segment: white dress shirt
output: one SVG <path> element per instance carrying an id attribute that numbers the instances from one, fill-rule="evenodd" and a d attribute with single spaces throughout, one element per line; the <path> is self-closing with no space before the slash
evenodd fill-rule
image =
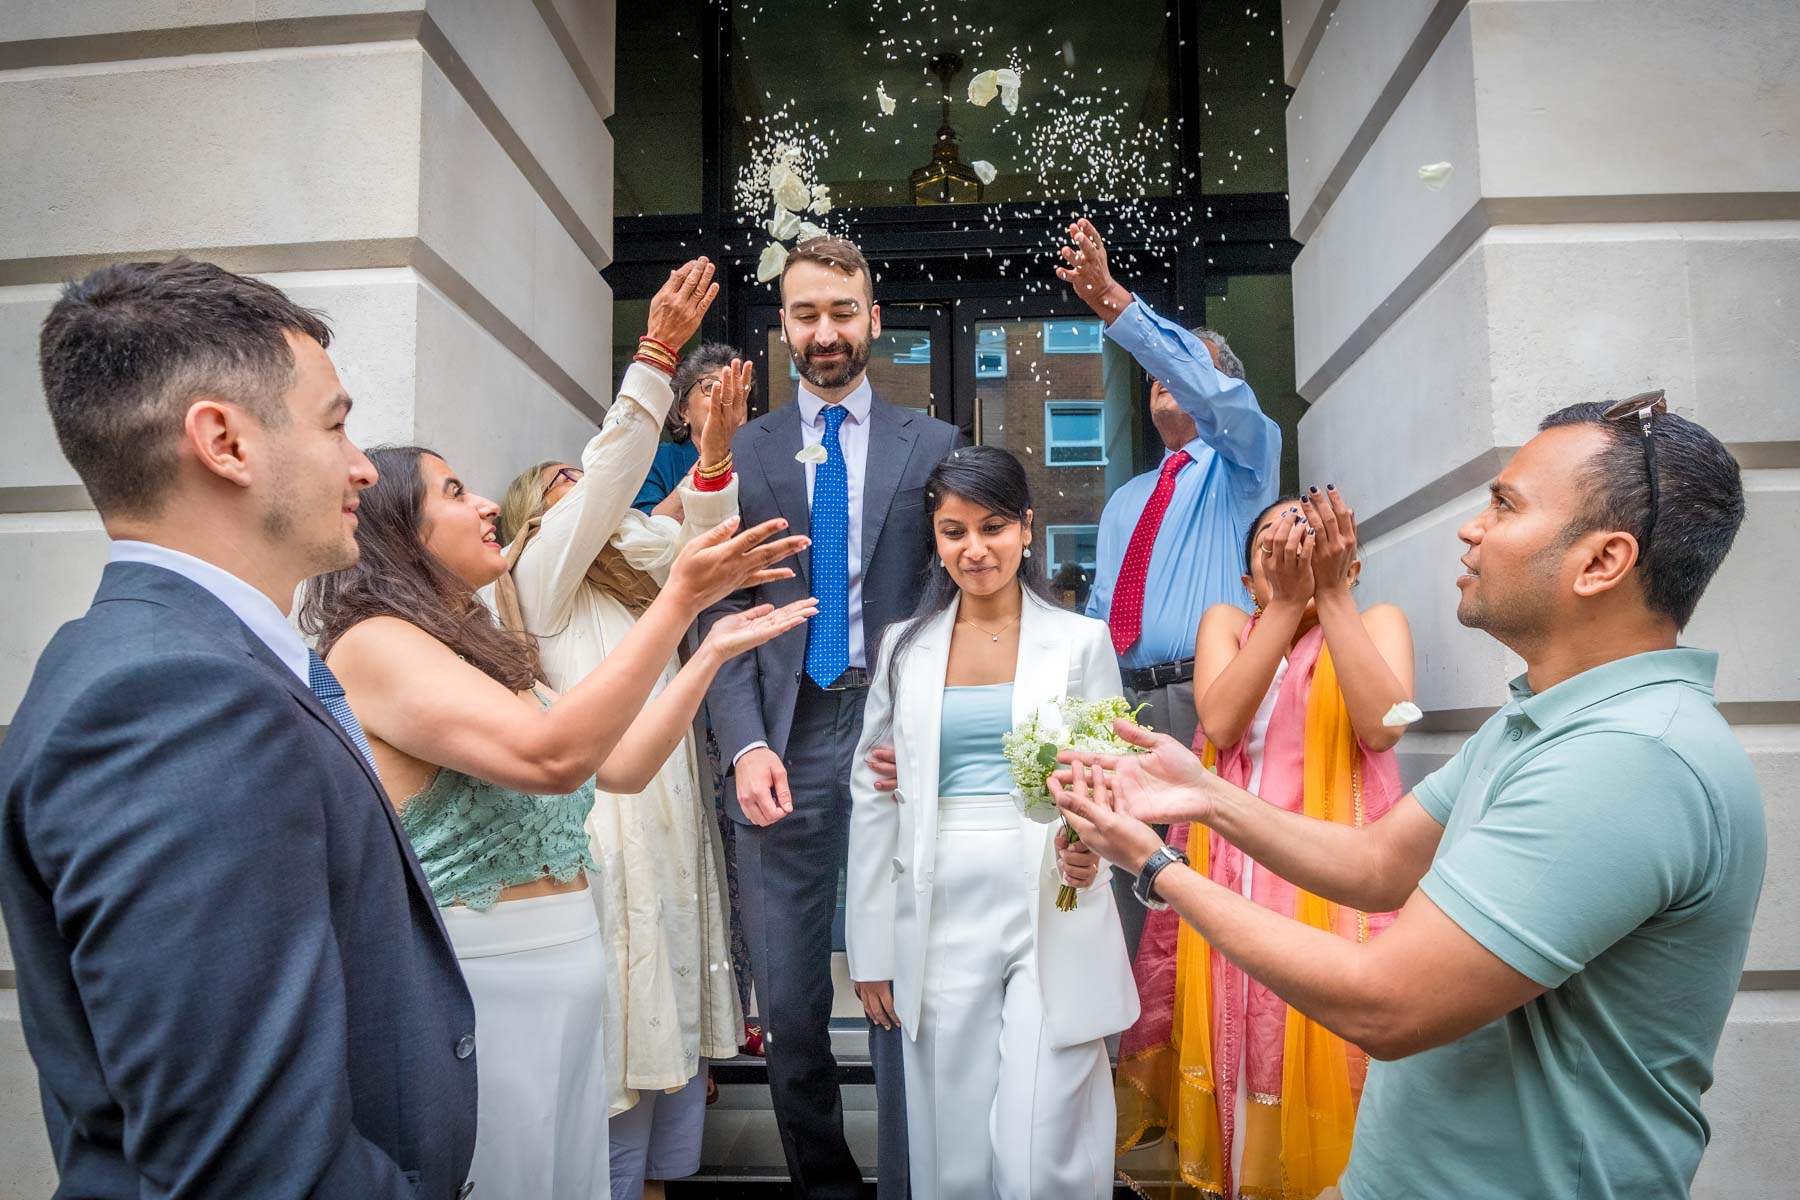
<path id="1" fill-rule="evenodd" d="M 269 597 L 238 577 L 209 562 L 160 545 L 132 540 L 115 540 L 111 546 L 109 562 L 136 562 L 163 568 L 180 575 L 203 588 L 231 610 L 303 683 L 310 685 L 310 651 L 298 632 Z"/>
<path id="2" fill-rule="evenodd" d="M 863 626 L 861 564 L 862 550 L 863 491 L 870 435 L 869 420 L 873 397 L 866 373 L 860 385 L 840 402 L 847 414 L 839 429 L 840 447 L 846 466 L 848 510 L 848 621 L 849 665 L 854 668 L 868 668 Z M 804 447 L 821 444 L 825 431 L 824 400 L 811 392 L 803 379 L 796 393 Z M 817 464 L 808 463 L 805 468 L 810 512 Z"/>

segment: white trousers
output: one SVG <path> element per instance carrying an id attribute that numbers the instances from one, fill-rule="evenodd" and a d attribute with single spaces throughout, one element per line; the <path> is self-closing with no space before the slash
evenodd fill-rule
<path id="1" fill-rule="evenodd" d="M 1062 1050 L 1051 1047 L 1044 1023 L 1030 915 L 1036 899 L 1019 877 L 1020 817 L 1009 797 L 948 797 L 940 801 L 935 877 L 918 1028 L 903 1043 L 913 1200 L 1098 1200 L 1112 1195 L 1115 1110 L 1108 1056 L 1103 1039 Z M 901 904 L 896 934 L 909 938 L 914 911 Z"/>
<path id="2" fill-rule="evenodd" d="M 476 1142 L 469 1176 L 482 1200 L 607 1200 L 609 1193 L 607 1120 L 608 1102 L 603 1036 L 606 956 L 591 895 L 585 890 L 503 902 L 481 912 L 457 905 L 441 910 L 475 1007 L 478 1099 Z"/>

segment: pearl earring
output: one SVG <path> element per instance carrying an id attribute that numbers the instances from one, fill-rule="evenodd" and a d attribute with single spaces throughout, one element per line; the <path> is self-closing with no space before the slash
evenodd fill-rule
<path id="1" fill-rule="evenodd" d="M 1032 552 L 1029 546 L 1028 546 L 1023 549 L 1023 557 L 1028 559 L 1032 556 Z"/>

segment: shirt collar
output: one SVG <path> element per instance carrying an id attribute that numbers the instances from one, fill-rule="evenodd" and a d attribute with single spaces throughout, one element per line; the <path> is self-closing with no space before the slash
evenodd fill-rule
<path id="1" fill-rule="evenodd" d="M 167 547 L 135 540 L 117 540 L 112 543 L 109 561 L 142 563 L 172 571 L 201 587 L 224 604 L 304 683 L 309 683 L 310 651 L 300 635 L 269 597 L 238 577 L 211 563 Z"/>
<path id="2" fill-rule="evenodd" d="M 1189 456 L 1190 460 L 1199 461 L 1203 453 L 1212 449 L 1202 437 L 1197 436 L 1181 447 Z M 1160 462 L 1165 462 L 1176 452 L 1165 449 Z"/>
<path id="3" fill-rule="evenodd" d="M 1636 654 L 1594 667 L 1539 693 L 1531 692 L 1527 674 L 1516 677 L 1510 685 L 1513 701 L 1520 712 L 1540 729 L 1553 728 L 1581 710 L 1641 687 L 1668 682 L 1687 683 L 1712 694 L 1719 659 L 1716 652 L 1682 647 Z"/>
<path id="4" fill-rule="evenodd" d="M 865 373 L 860 385 L 840 402 L 846 413 L 846 419 L 858 425 L 867 421 L 872 405 L 872 389 Z M 807 425 L 818 425 L 826 402 L 810 390 L 802 378 L 797 391 L 797 401 L 802 422 Z"/>

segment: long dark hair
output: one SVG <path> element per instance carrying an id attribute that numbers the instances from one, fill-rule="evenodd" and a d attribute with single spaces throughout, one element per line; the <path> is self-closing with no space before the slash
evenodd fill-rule
<path id="1" fill-rule="evenodd" d="M 1299 504 L 1301 497 L 1297 494 L 1282 494 L 1254 518 L 1246 535 L 1243 556 L 1243 574 L 1252 575 L 1252 564 L 1260 532 L 1269 523 L 1266 519 L 1275 514 L 1274 520 L 1280 518 L 1277 510 Z"/>
<path id="2" fill-rule="evenodd" d="M 981 445 L 958 448 L 941 461 L 928 476 L 924 490 L 928 530 L 933 528 L 934 516 L 946 497 L 955 496 L 1014 521 L 1025 523 L 1031 504 L 1027 475 L 1021 461 L 1004 449 Z M 926 562 L 920 601 L 893 644 L 883 667 L 891 690 L 897 682 L 897 664 L 931 619 L 945 611 L 958 597 L 960 589 L 933 553 Z M 1053 604 L 1047 588 L 1042 554 L 1023 557 L 1017 576 L 1029 603 L 1034 596 L 1046 604 Z"/>
<path id="3" fill-rule="evenodd" d="M 471 664 L 517 693 L 531 687 L 540 675 L 536 640 L 505 629 L 464 581 L 427 549 L 422 538 L 425 489 L 419 460 L 436 452 L 417 446 L 379 447 L 367 453 L 379 473 L 378 482 L 360 495 L 356 538 L 361 553 L 355 566 L 310 581 L 300 613 L 300 628 L 318 638 L 318 652 L 325 656 L 348 629 L 371 617 L 390 616 L 406 621 L 440 641 Z"/>

